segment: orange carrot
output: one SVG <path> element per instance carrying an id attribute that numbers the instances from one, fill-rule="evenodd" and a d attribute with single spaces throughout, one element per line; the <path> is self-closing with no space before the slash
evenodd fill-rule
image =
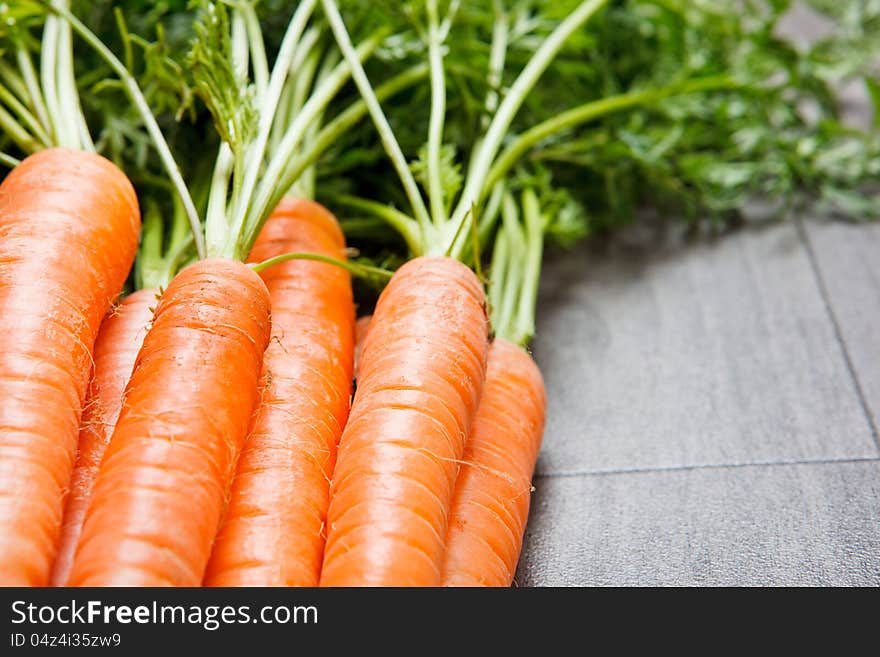
<path id="1" fill-rule="evenodd" d="M 239 454 L 257 398 L 262 359 L 269 337 L 269 301 L 267 288 L 258 275 L 242 263 L 226 259 L 209 259 L 196 262 L 178 274 L 161 297 L 125 393 L 123 407 L 97 476 L 70 575 L 69 585 L 180 585 L 195 586 L 201 583 Z"/>
<path id="2" fill-rule="evenodd" d="M 416 257 L 400 268 L 380 295 L 364 347 L 356 395 L 341 441 L 332 481 L 327 541 L 321 578 L 322 586 L 399 585 L 440 585 L 449 507 L 467 430 L 475 414 L 484 376 L 489 329 L 483 288 L 470 268 L 448 257 Z"/>
<path id="3" fill-rule="evenodd" d="M 354 376 L 357 377 L 358 368 L 363 347 L 368 333 L 372 315 L 366 315 L 357 319 L 355 326 L 354 368 Z"/>
<path id="4" fill-rule="evenodd" d="M 0 585 L 46 585 L 60 536 L 64 491 L 68 487 L 76 450 L 78 430 L 92 362 L 92 348 L 102 320 L 125 281 L 135 255 L 140 221 L 136 195 L 127 177 L 110 161 L 89 152 L 51 148 L 25 158 L 0 184 L 0 447 Z"/>
<path id="5" fill-rule="evenodd" d="M 457 479 L 449 519 L 443 575 L 443 586 L 508 586 L 512 583 L 519 557 L 530 505 L 531 479 L 543 435 L 546 401 L 543 379 L 537 365 L 525 350 L 504 339 L 496 338 L 490 346 L 485 380 L 476 416 L 466 443 L 462 466 Z M 357 319 L 355 354 L 361 349 L 369 329 L 371 315 Z"/>
<path id="6" fill-rule="evenodd" d="M 149 326 L 159 293 L 158 289 L 144 289 L 130 294 L 106 316 L 102 324 L 94 347 L 94 371 L 90 382 L 79 433 L 79 442 L 76 461 L 64 510 L 60 544 L 50 578 L 50 585 L 62 586 L 66 583 L 97 472 L 121 410 L 123 392 L 132 372 L 136 358 Z"/>
<path id="7" fill-rule="evenodd" d="M 354 308 L 350 275 L 345 270 L 331 264 L 304 260 L 292 260 L 266 268 L 261 274 L 269 290 L 272 307 L 272 338 L 263 360 L 264 387 L 248 439 L 239 461 L 226 516 L 216 539 L 204 583 L 211 586 L 317 586 L 324 549 L 324 532 L 329 496 L 329 482 L 335 461 L 337 445 L 350 408 L 354 333 Z M 289 252 L 310 252 L 344 260 L 345 240 L 334 216 L 316 202 L 287 198 L 277 207 L 262 230 L 249 257 L 255 263 Z"/>
<path id="8" fill-rule="evenodd" d="M 543 434 L 546 400 L 543 379 L 537 366 L 526 351 L 510 342 L 496 337 L 490 348 L 486 377 L 476 418 L 469 434 L 462 466 L 456 485 L 450 516 L 442 583 L 447 586 L 509 586 L 512 582 L 519 557 L 530 504 L 531 480 Z"/>

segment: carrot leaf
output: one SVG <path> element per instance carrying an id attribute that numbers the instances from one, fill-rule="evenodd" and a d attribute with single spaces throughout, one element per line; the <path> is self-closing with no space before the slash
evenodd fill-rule
<path id="1" fill-rule="evenodd" d="M 256 121 L 255 89 L 235 71 L 229 14 L 224 3 L 203 2 L 201 13 L 195 24 L 195 36 L 187 60 L 194 82 L 196 92 L 202 99 L 211 113 L 218 133 L 234 153 L 243 156 L 243 151 L 252 135 Z"/>
<path id="2" fill-rule="evenodd" d="M 463 179 L 460 162 L 457 161 L 455 144 L 442 144 L 439 153 L 439 157 L 435 165 L 440 185 L 441 197 L 445 214 L 449 211 L 451 205 L 461 188 Z M 426 143 L 419 151 L 417 157 L 410 165 L 413 172 L 420 184 L 427 190 L 429 185 L 428 147 Z"/>

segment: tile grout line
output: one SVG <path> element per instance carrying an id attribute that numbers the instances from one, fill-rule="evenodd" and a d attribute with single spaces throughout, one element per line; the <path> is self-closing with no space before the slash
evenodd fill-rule
<path id="1" fill-rule="evenodd" d="M 880 454 L 880 433 L 867 402 L 866 396 L 845 341 L 841 327 L 833 306 L 828 289 L 818 263 L 815 250 L 807 232 L 803 219 L 797 218 L 795 222 L 799 237 L 807 253 L 808 259 L 816 281 L 821 298 L 832 324 L 836 340 L 842 352 L 846 366 L 856 391 L 859 402 L 868 425 L 876 448 Z"/>
<path id="2" fill-rule="evenodd" d="M 856 458 L 810 460 L 770 461 L 762 462 L 758 461 L 727 464 L 704 464 L 654 467 L 586 470 L 580 471 L 566 471 L 542 473 L 536 473 L 532 479 L 566 478 L 577 477 L 634 474 L 642 474 L 712 470 L 737 469 L 752 467 L 768 467 L 803 465 L 831 465 L 880 462 L 880 457 L 854 457 Z"/>

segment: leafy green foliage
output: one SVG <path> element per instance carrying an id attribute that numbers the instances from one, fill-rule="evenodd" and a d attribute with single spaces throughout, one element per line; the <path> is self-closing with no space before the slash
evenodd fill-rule
<path id="1" fill-rule="evenodd" d="M 456 161 L 456 150 L 452 144 L 444 144 L 440 151 L 440 176 L 442 185 L 444 205 L 448 209 L 462 185 L 461 165 Z M 427 161 L 427 145 L 423 145 L 419 150 L 417 159 L 411 163 L 411 168 L 418 181 L 426 190 L 428 186 L 427 173 L 428 168 Z"/>
<path id="2" fill-rule="evenodd" d="M 541 96 L 530 102 L 528 122 L 539 120 L 542 106 L 559 103 L 564 85 L 578 90 L 578 98 L 600 97 L 638 89 L 660 88 L 687 79 L 723 74 L 738 82 L 733 89 L 670 97 L 654 104 L 610 116 L 548 139 L 529 156 L 554 171 L 556 183 L 568 188 L 590 212 L 590 222 L 597 228 L 632 220 L 646 204 L 685 218 L 721 220 L 738 214 L 752 198 L 783 200 L 783 211 L 815 198 L 838 211 L 861 219 L 880 215 L 880 204 L 864 187 L 876 182 L 880 156 L 878 137 L 857 132 L 841 123 L 835 84 L 856 75 L 871 75 L 872 49 L 867 47 L 867 35 L 873 35 L 875 15 L 863 22 L 850 18 L 853 28 L 831 31 L 808 48 L 789 42 L 778 34 L 778 24 L 789 8 L 789 2 L 703 2 L 630 0 L 616 3 L 594 24 L 595 40 L 579 70 L 555 65 L 543 81 Z M 867 78 L 868 89 L 876 88 L 876 79 Z M 874 53 L 880 40 L 873 39 Z"/>
<path id="3" fill-rule="evenodd" d="M 42 24 L 45 11 L 39 3 L 31 0 L 21 0 L 17 2 L 0 2 L 0 45 L 0 52 L 6 49 L 6 45 L 24 39 L 34 43 L 32 39 L 32 29 Z"/>
<path id="4" fill-rule="evenodd" d="M 229 144 L 233 152 L 241 152 L 247 143 L 256 125 L 256 111 L 254 105 L 254 88 L 236 75 L 230 33 L 230 23 L 228 11 L 223 3 L 203 2 L 200 15 L 194 26 L 195 37 L 186 60 L 194 82 L 195 90 L 205 103 L 212 115 L 216 129 L 223 140 Z"/>
<path id="5" fill-rule="evenodd" d="M 544 233 L 554 242 L 564 247 L 571 247 L 590 233 L 587 211 L 568 189 L 554 186 L 552 173 L 546 168 L 538 165 L 532 167 L 532 171 L 527 171 L 522 167 L 511 180 L 510 189 L 515 192 L 527 188 L 535 192 L 542 214 L 545 218 Z"/>

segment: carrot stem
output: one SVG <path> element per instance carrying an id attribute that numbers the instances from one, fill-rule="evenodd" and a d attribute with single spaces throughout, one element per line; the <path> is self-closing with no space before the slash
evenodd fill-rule
<path id="1" fill-rule="evenodd" d="M 372 277 L 379 277 L 388 280 L 393 276 L 393 272 L 381 268 L 344 261 L 321 254 L 301 252 L 281 254 L 258 263 L 248 264 L 255 272 L 260 273 L 274 265 L 293 260 L 310 260 L 330 264 L 344 269 L 354 276 L 363 278 Z"/>
<path id="2" fill-rule="evenodd" d="M 239 7 L 242 12 L 251 56 L 251 67 L 253 72 L 256 91 L 258 97 L 263 97 L 267 90 L 270 73 L 262 33 L 253 3 L 242 3 Z"/>
<path id="3" fill-rule="evenodd" d="M 502 305 L 502 295 L 504 287 L 502 283 L 506 278 L 510 256 L 509 243 L 499 231 L 494 242 L 491 260 L 490 283 L 487 289 L 487 298 L 489 306 L 489 314 L 494 327 L 497 323 Z"/>
<path id="4" fill-rule="evenodd" d="M 235 159 L 230 145 L 224 141 L 220 144 L 212 175 L 205 220 L 205 232 L 207 241 L 206 250 L 211 253 L 223 251 L 222 243 L 225 237 L 227 222 L 227 204 L 229 184 L 235 163 Z M 218 245 L 213 245 L 216 238 Z"/>
<path id="5" fill-rule="evenodd" d="M 57 54 L 57 33 L 60 19 L 53 15 L 46 18 L 43 30 L 40 52 L 40 78 L 52 131 L 53 143 L 59 146 L 65 146 L 76 149 L 77 144 L 70 144 L 63 131 L 63 126 L 58 124 L 65 111 L 60 105 L 55 77 Z M 53 11 L 60 10 L 60 6 L 52 3 L 51 7 Z"/>
<path id="6" fill-rule="evenodd" d="M 123 47 L 124 64 L 128 70 L 132 69 L 134 65 L 132 42 L 131 34 L 126 24 L 123 11 L 121 7 L 114 7 L 114 16 L 121 39 Z"/>
<path id="7" fill-rule="evenodd" d="M 526 242 L 520 224 L 520 214 L 512 193 L 506 192 L 502 204 L 502 215 L 503 229 L 499 234 L 499 238 L 507 242 L 509 251 L 509 262 L 506 273 L 502 281 L 500 300 L 500 307 L 493 309 L 498 311 L 494 326 L 497 334 L 504 334 L 500 327 L 512 326 L 517 310 L 518 293 L 522 285 L 524 272 L 522 264 L 525 258 L 526 248 Z"/>
<path id="8" fill-rule="evenodd" d="M 58 45 L 57 60 L 58 70 L 56 70 L 58 99 L 64 111 L 61 120 L 64 124 L 64 132 L 67 133 L 72 146 L 75 145 L 84 150 L 95 152 L 95 147 L 88 128 L 82 109 L 76 83 L 74 68 L 74 58 L 72 36 L 72 31 L 69 23 L 59 19 L 58 26 Z M 69 8 L 71 0 L 56 0 L 61 7 Z"/>
<path id="9" fill-rule="evenodd" d="M 0 84 L 0 102 L 5 103 L 10 110 L 18 117 L 21 122 L 20 127 L 25 130 L 29 130 L 30 134 L 45 147 L 51 146 L 51 140 L 37 119 L 19 99 L 8 89 L 4 85 Z"/>
<path id="10" fill-rule="evenodd" d="M 333 200 L 344 206 L 363 211 L 381 219 L 396 230 L 403 238 L 410 250 L 415 252 L 419 246 L 417 227 L 412 219 L 404 213 L 386 204 L 363 198 L 345 195 L 340 195 Z"/>
<path id="11" fill-rule="evenodd" d="M 185 213 L 179 201 L 174 204 L 170 231 L 166 234 L 164 217 L 161 209 L 157 203 L 148 201 L 144 206 L 141 244 L 137 258 L 135 270 L 135 283 L 137 289 L 155 288 L 160 289 L 166 288 L 177 272 L 184 256 L 192 246 L 192 236 L 187 224 Z"/>
<path id="12" fill-rule="evenodd" d="M 250 66 L 250 57 L 251 47 L 249 43 L 244 15 L 245 8 L 240 4 L 232 14 L 230 26 L 231 55 L 235 80 L 239 86 L 243 86 L 247 83 Z"/>
<path id="13" fill-rule="evenodd" d="M 289 106 L 284 110 L 279 110 L 279 116 L 284 117 L 286 121 L 276 121 L 274 127 L 281 128 L 278 142 L 269 146 L 272 153 L 278 152 L 285 133 L 290 125 L 301 111 L 306 103 L 318 69 L 318 63 L 322 58 L 320 49 L 316 47 L 320 37 L 320 31 L 312 27 L 304 36 L 292 68 L 296 73 L 293 85 L 287 85 L 286 90 L 290 89 L 289 98 Z"/>
<path id="14" fill-rule="evenodd" d="M 490 115 L 497 110 L 499 99 L 499 90 L 501 86 L 508 45 L 509 17 L 501 2 L 497 0 L 493 3 L 497 18 L 493 25 L 492 39 L 490 48 L 489 69 L 487 77 L 489 88 L 485 102 L 485 107 L 487 114 L 484 118 L 484 128 L 488 128 Z"/>
<path id="15" fill-rule="evenodd" d="M 458 223 L 468 223 L 473 220 L 469 212 L 472 206 L 480 204 L 488 188 L 487 181 L 490 168 L 517 112 L 528 94 L 569 37 L 606 4 L 608 0 L 584 0 L 557 26 L 541 45 L 516 79 L 495 113 L 478 151 L 472 162 L 461 196 L 452 217 L 447 235 L 447 246 L 454 246 L 453 254 L 460 255 L 465 247 L 465 241 L 455 242 L 456 227 Z M 461 234 L 468 233 L 466 228 Z"/>
<path id="16" fill-rule="evenodd" d="M 302 36 L 295 55 L 290 65 L 290 73 L 296 72 L 293 84 L 285 84 L 276 109 L 276 115 L 284 120 L 277 119 L 273 122 L 268 145 L 268 152 L 276 153 L 290 123 L 301 109 L 307 98 L 308 92 L 312 84 L 320 55 L 320 49 L 316 47 L 320 37 L 321 31 L 316 27 L 310 27 Z"/>
<path id="17" fill-rule="evenodd" d="M 19 67 L 18 71 L 4 62 L 0 62 L 0 102 L 6 103 L 9 108 L 25 124 L 36 141 L 42 143 L 38 148 L 53 146 L 52 129 L 41 91 L 39 79 L 27 50 L 19 41 L 16 45 L 16 59 Z M 25 152 L 34 153 L 34 148 L 28 147 Z"/>
<path id="18" fill-rule="evenodd" d="M 521 195 L 519 205 L 511 192 L 505 192 L 502 204 L 502 224 L 495 236 L 488 296 L 492 310 L 490 314 L 494 331 L 497 336 L 524 348 L 533 336 L 539 277 L 540 278 L 546 221 L 535 189 L 526 186 Z"/>
<path id="19" fill-rule="evenodd" d="M 262 163 L 266 156 L 266 150 L 273 123 L 286 80 L 290 72 L 291 63 L 297 51 L 297 46 L 318 0 L 303 0 L 296 9 L 285 33 L 268 82 L 266 92 L 260 99 L 260 110 L 256 136 L 247 151 L 244 176 L 240 192 L 233 200 L 231 222 L 231 233 L 238 237 L 242 228 L 247 225 L 247 200 L 253 197 Z M 264 220 L 269 215 L 267 210 L 260 218 Z M 248 241 L 252 244 L 256 236 Z M 259 232 L 258 225 L 255 232 Z"/>
<path id="20" fill-rule="evenodd" d="M 350 75 L 350 62 L 340 62 L 327 77 L 312 92 L 309 98 L 288 128 L 276 152 L 272 157 L 255 192 L 253 203 L 242 229 L 242 241 L 241 255 L 248 253 L 269 213 L 272 194 L 284 172 L 288 162 L 295 150 L 302 141 L 304 135 L 308 128 L 318 117 L 347 81 Z M 380 44 L 384 36 L 384 30 L 380 30 L 360 44 L 354 53 L 359 65 L 361 59 L 368 57 Z"/>
<path id="21" fill-rule="evenodd" d="M 429 120 L 426 167 L 428 195 L 432 219 L 435 226 L 439 228 L 446 216 L 446 209 L 441 174 L 441 153 L 446 106 L 446 87 L 438 12 L 437 0 L 427 0 L 428 26 L 428 44 L 431 96 L 431 108 Z"/>
<path id="22" fill-rule="evenodd" d="M 160 266 L 164 227 L 163 217 L 159 208 L 155 201 L 149 200 L 143 205 L 142 216 L 142 224 L 140 244 L 136 258 L 135 273 L 135 286 L 139 289 L 158 286 L 147 285 L 146 282 L 155 279 Z"/>
<path id="23" fill-rule="evenodd" d="M 492 185 L 504 177 L 523 154 L 543 140 L 564 130 L 575 127 L 604 116 L 638 106 L 657 102 L 670 96 L 702 91 L 732 89 L 739 84 L 728 76 L 711 76 L 688 80 L 663 87 L 630 92 L 585 103 L 535 125 L 509 144 L 496 160 L 487 176 L 487 187 Z"/>
<path id="24" fill-rule="evenodd" d="M 1 105 L 0 107 L 0 129 L 14 142 L 23 150 L 28 153 L 33 153 L 40 149 L 40 143 L 19 124 L 12 115 L 7 112 Z"/>
<path id="25" fill-rule="evenodd" d="M 275 154 L 279 149 L 287 128 L 302 110 L 314 85 L 324 82 L 338 62 L 338 57 L 331 53 L 326 53 L 319 44 L 323 30 L 312 26 L 301 39 L 299 58 L 301 63 L 294 62 L 292 68 L 296 73 L 292 85 L 287 84 L 277 115 L 285 119 L 276 121 L 273 125 L 273 131 L 269 152 Z M 303 169 L 286 192 L 296 198 L 309 199 L 314 198 L 315 178 L 314 165 Z M 324 111 L 322 109 L 305 130 L 296 152 L 298 152 L 311 143 L 319 130 Z M 269 205 L 276 208 L 279 201 L 275 201 Z M 273 192 L 273 201 L 277 193 Z M 320 69 L 318 63 L 322 62 Z"/>
<path id="26" fill-rule="evenodd" d="M 525 347 L 534 335 L 536 306 L 544 243 L 543 240 L 545 223 L 536 193 L 529 187 L 522 192 L 522 207 L 525 226 L 526 254 L 516 313 L 510 342 Z"/>
<path id="27" fill-rule="evenodd" d="M 289 191 L 294 197 L 309 199 L 314 199 L 317 182 L 317 172 L 315 164 L 306 167 L 294 183 Z M 303 140 L 304 146 L 314 141 L 320 129 L 320 125 L 321 117 L 318 117 L 306 130 Z"/>
<path id="28" fill-rule="evenodd" d="M 200 257 L 205 257 L 204 239 L 201 232 L 201 223 L 196 208 L 169 147 L 148 104 L 135 79 L 111 50 L 87 27 L 65 8 L 51 4 L 46 0 L 36 0 L 68 21 L 75 32 L 91 47 L 95 50 L 121 80 L 124 88 L 140 115 L 179 197 L 184 206 L 192 230 L 197 251 Z"/>
<path id="29" fill-rule="evenodd" d="M 51 125 L 49 119 L 48 113 L 38 81 L 38 77 L 29 53 L 23 46 L 19 45 L 16 52 L 16 57 L 21 73 L 22 81 L 35 112 L 39 119 L 41 124 L 46 132 L 51 131 Z M 20 97 L 24 97 L 23 93 Z"/>
<path id="30" fill-rule="evenodd" d="M 261 160 L 252 161 L 252 145 L 229 143 L 233 163 L 229 171 L 232 189 L 228 203 L 226 201 L 226 189 L 223 193 L 223 222 L 219 224 L 220 228 L 217 235 L 206 234 L 207 257 L 230 257 L 241 261 L 244 256 L 236 253 L 235 245 L 238 241 L 243 223 L 237 220 L 239 210 L 247 205 L 247 198 L 243 193 L 244 185 L 248 178 L 247 164 L 260 168 Z M 237 7 L 233 10 L 230 27 L 231 63 L 237 87 L 243 89 L 247 86 L 249 65 L 249 48 L 241 9 Z"/>
<path id="31" fill-rule="evenodd" d="M 487 75 L 486 78 L 488 89 L 484 103 L 485 114 L 481 118 L 481 124 L 484 134 L 479 137 L 475 144 L 471 154 L 471 161 L 469 167 L 473 165 L 473 160 L 479 152 L 485 133 L 489 126 L 492 114 L 497 110 L 499 99 L 499 91 L 502 83 L 509 39 L 510 19 L 500 0 L 494 0 L 493 5 L 496 16 L 493 26 Z"/>
<path id="32" fill-rule="evenodd" d="M 481 245 L 487 242 L 498 218 L 505 189 L 505 185 L 501 182 L 494 185 L 493 189 L 489 196 L 484 209 L 480 216 L 477 229 L 479 242 Z"/>
<path id="33" fill-rule="evenodd" d="M 321 0 L 327 18 L 341 51 L 351 67 L 352 77 L 359 90 L 376 127 L 384 147 L 397 173 L 421 229 L 423 242 L 422 247 L 417 253 L 422 253 L 433 240 L 425 239 L 433 233 L 431 218 L 423 200 L 414 176 L 369 80 L 359 60 L 344 22 L 334 0 Z"/>
<path id="34" fill-rule="evenodd" d="M 302 173 L 307 168 L 317 161 L 326 149 L 332 145 L 339 136 L 358 122 L 368 113 L 367 103 L 361 99 L 352 104 L 324 126 L 306 148 L 291 159 L 280 182 L 276 185 L 269 206 L 277 205 L 284 193 Z M 428 74 L 428 67 L 424 64 L 418 64 L 392 78 L 375 89 L 376 98 L 381 102 L 410 87 Z M 412 229 L 414 236 L 417 229 L 416 222 L 408 217 L 411 225 L 416 227 Z M 416 237 L 413 243 L 418 244 Z M 413 249 L 414 254 L 419 250 Z"/>
<path id="35" fill-rule="evenodd" d="M 13 168 L 17 166 L 21 161 L 14 157 L 4 152 L 0 152 L 0 164 L 1 164 L 9 168 Z"/>

